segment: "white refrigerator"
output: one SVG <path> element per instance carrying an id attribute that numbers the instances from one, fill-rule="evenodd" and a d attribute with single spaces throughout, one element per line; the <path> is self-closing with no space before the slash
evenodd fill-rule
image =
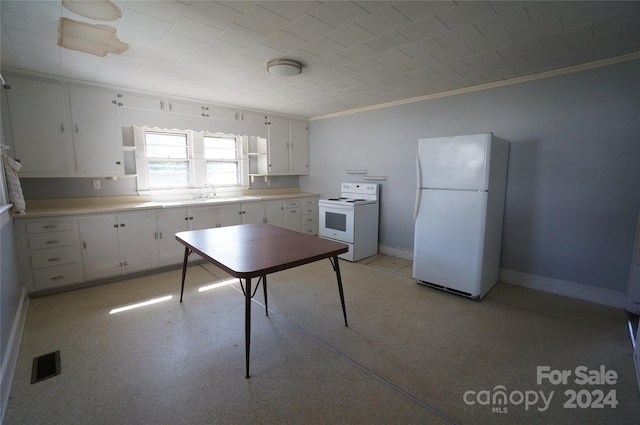
<path id="1" fill-rule="evenodd" d="M 509 143 L 488 133 L 450 137 L 420 139 L 417 160 L 417 190 L 414 216 L 415 222 L 413 276 L 418 282 L 479 300 L 498 282 Z"/>

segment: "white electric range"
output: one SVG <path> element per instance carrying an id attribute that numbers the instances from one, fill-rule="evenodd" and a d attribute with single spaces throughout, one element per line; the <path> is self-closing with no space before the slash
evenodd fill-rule
<path id="1" fill-rule="evenodd" d="M 319 236 L 325 238 L 349 244 L 349 252 L 338 256 L 349 261 L 356 261 L 374 255 L 378 252 L 379 190 L 378 184 L 366 183 L 342 183 L 340 197 L 319 200 Z"/>

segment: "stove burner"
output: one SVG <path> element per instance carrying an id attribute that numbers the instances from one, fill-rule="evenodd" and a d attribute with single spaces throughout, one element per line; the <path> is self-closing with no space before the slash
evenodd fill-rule
<path id="1" fill-rule="evenodd" d="M 347 200 L 346 199 L 348 198 L 341 197 L 339 198 L 328 198 L 328 200 L 333 201 Z"/>
<path id="2" fill-rule="evenodd" d="M 351 199 L 346 202 L 355 202 L 366 201 L 366 199 Z"/>

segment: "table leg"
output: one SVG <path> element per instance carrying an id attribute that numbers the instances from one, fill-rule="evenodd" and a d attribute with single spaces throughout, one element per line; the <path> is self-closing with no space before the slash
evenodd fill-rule
<path id="1" fill-rule="evenodd" d="M 330 259 L 336 274 L 338 286 L 341 302 L 345 324 L 348 327 L 347 317 L 343 289 L 341 277 L 339 266 L 339 261 L 337 256 L 334 256 L 333 259 Z"/>
<path id="2" fill-rule="evenodd" d="M 263 285 L 263 289 L 265 306 L 266 316 L 268 316 L 268 310 L 267 291 L 267 276 L 265 275 L 263 276 L 262 277 Z"/>
<path id="3" fill-rule="evenodd" d="M 189 248 L 185 246 L 185 250 L 183 264 L 182 274 L 181 291 L 180 298 L 180 302 L 182 302 L 183 298 L 184 287 L 186 276 L 188 257 L 191 253 L 192 252 Z"/>
<path id="4" fill-rule="evenodd" d="M 245 344 L 246 366 L 246 379 L 250 378 L 249 372 L 250 354 L 250 348 L 251 326 L 251 278 L 246 278 L 245 297 Z"/>

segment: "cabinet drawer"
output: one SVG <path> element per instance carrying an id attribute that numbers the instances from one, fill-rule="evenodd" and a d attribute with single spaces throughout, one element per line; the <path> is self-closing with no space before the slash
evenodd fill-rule
<path id="1" fill-rule="evenodd" d="M 302 213 L 306 215 L 307 214 L 311 214 L 316 215 L 318 210 L 316 206 L 308 206 L 304 205 L 303 208 Z"/>
<path id="2" fill-rule="evenodd" d="M 28 237 L 28 245 L 29 249 L 34 250 L 52 248 L 64 246 L 71 246 L 75 245 L 76 241 L 75 235 L 70 232 L 66 233 L 53 233 L 45 236 L 35 237 Z"/>
<path id="3" fill-rule="evenodd" d="M 82 279 L 80 268 L 77 266 L 71 266 L 47 271 L 39 272 L 33 274 L 34 283 L 35 289 L 39 291 L 67 285 L 80 282 Z"/>
<path id="4" fill-rule="evenodd" d="M 317 205 L 318 203 L 318 199 L 316 198 L 306 198 L 302 200 L 302 205 L 304 206 L 308 206 Z"/>
<path id="5" fill-rule="evenodd" d="M 306 215 L 302 216 L 302 226 L 310 225 L 314 225 L 317 223 L 318 219 L 316 215 Z"/>
<path id="6" fill-rule="evenodd" d="M 290 200 L 285 200 L 284 203 L 284 208 L 300 207 L 301 205 L 301 200 L 299 199 L 294 199 Z"/>
<path id="7" fill-rule="evenodd" d="M 57 251 L 34 254 L 30 255 L 32 269 L 38 269 L 63 265 L 72 264 L 79 261 L 78 254 L 74 251 L 70 251 L 67 250 L 63 251 Z"/>
<path id="8" fill-rule="evenodd" d="M 306 234 L 313 235 L 317 235 L 317 233 L 315 225 L 304 225 L 306 226 L 302 226 L 301 232 Z"/>
<path id="9" fill-rule="evenodd" d="M 31 222 L 26 224 L 26 230 L 27 234 L 33 234 L 49 232 L 60 231 L 65 231 L 73 229 L 73 224 L 71 220 L 51 220 L 53 221 Z"/>

